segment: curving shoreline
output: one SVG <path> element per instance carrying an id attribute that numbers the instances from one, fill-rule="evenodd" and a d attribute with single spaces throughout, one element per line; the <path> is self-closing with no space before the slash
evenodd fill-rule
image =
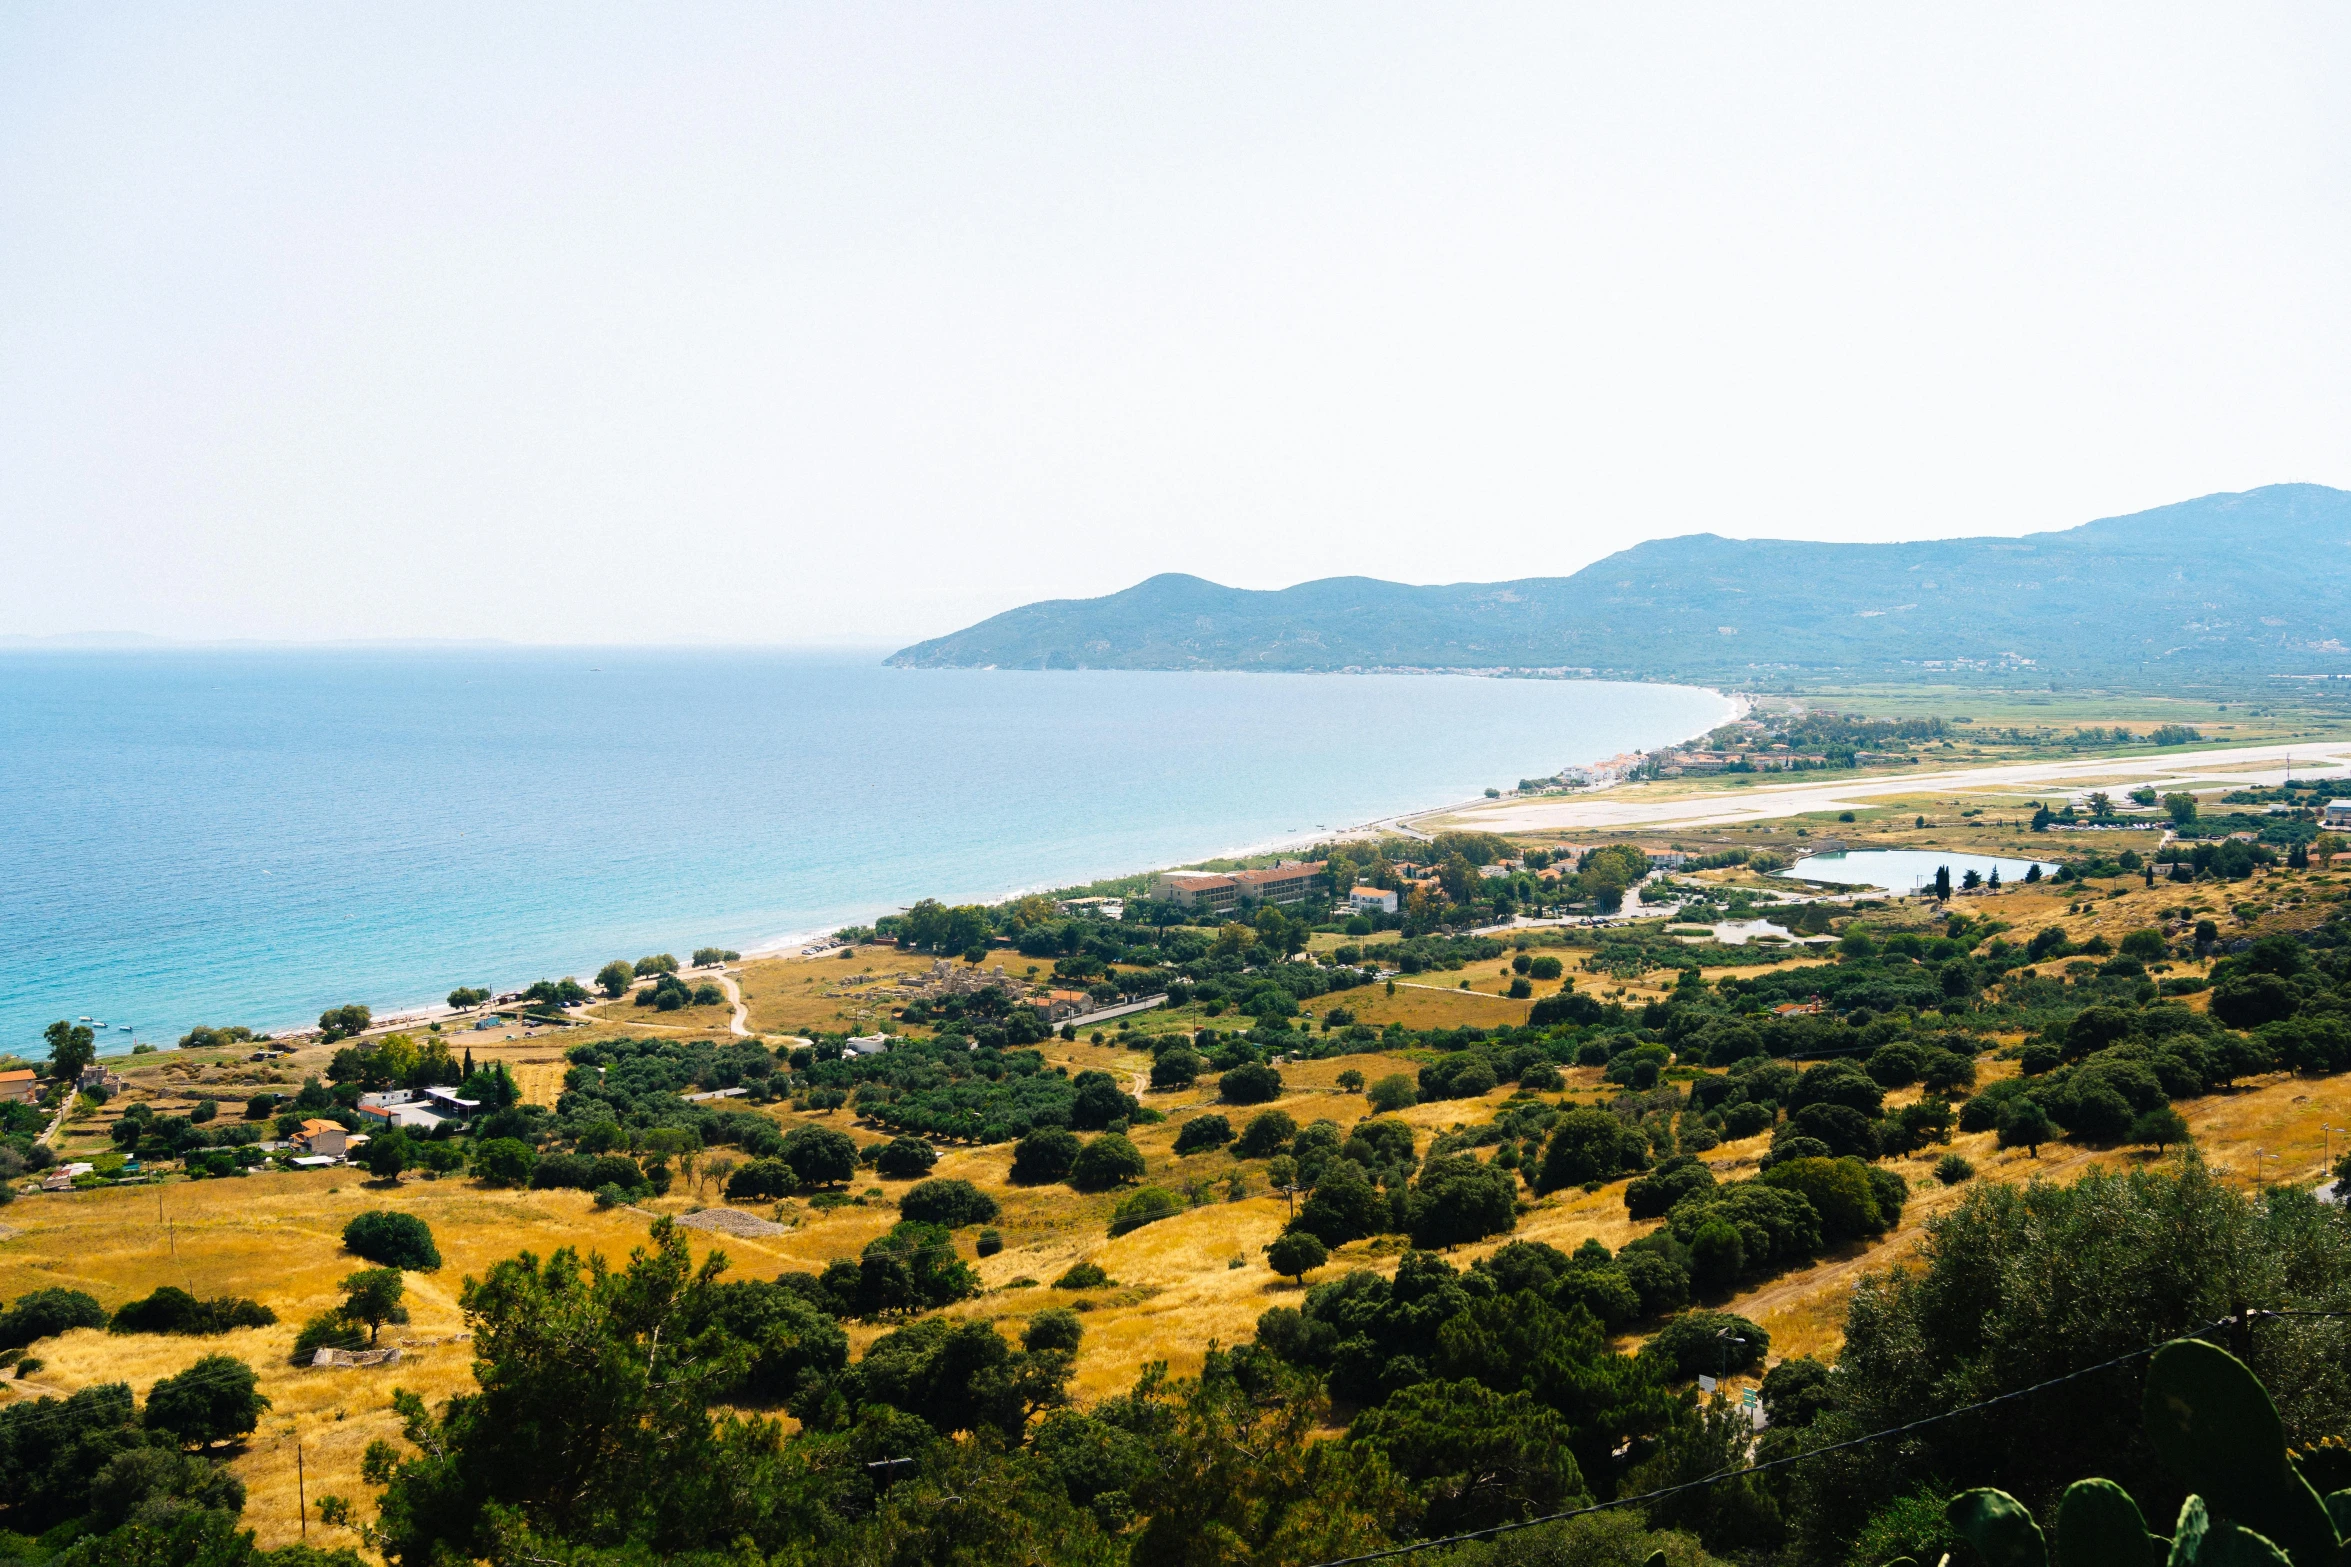
<path id="1" fill-rule="evenodd" d="M 440 658 L 138 658 L 25 665 L 0 695 L 30 715 L 21 756 L 79 753 L 120 786 L 93 795 L 54 771 L 0 770 L 26 803 L 16 857 L 0 878 L 43 910 L 0 993 L 0 1047 L 38 1058 L 48 1022 L 81 1014 L 140 1026 L 101 1035 L 108 1058 L 144 1042 L 167 1048 L 197 1021 L 299 1035 L 323 1009 L 361 1000 L 387 1022 L 446 1020 L 449 983 L 507 991 L 634 953 L 712 944 L 770 955 L 930 895 L 975 903 L 1226 855 L 1279 852 L 1326 838 L 1420 829 L 1480 785 L 1676 742 L 1740 713 L 1741 701 L 1720 688 L 1628 681 L 1512 681 L 1508 679 L 882 672 L 841 657 L 539 652 Z M 725 719 L 679 729 L 681 703 Z M 317 767 L 327 751 L 365 764 Z M 185 764 L 191 734 L 208 764 Z"/>
<path id="2" fill-rule="evenodd" d="M 1414 806 L 1343 827 L 1283 835 L 1166 859 L 1160 864 L 1179 865 L 1210 859 L 1275 853 L 1320 842 L 1356 839 L 1383 833 L 1426 837 L 1411 825 L 1416 820 L 1490 804 L 1481 795 L 1460 801 Z M 736 944 L 745 959 L 790 955 L 847 924 L 870 923 L 875 917 L 897 911 L 898 903 L 844 906 L 820 924 Z M 955 902 L 993 903 L 1036 892 L 1160 868 L 1149 865 L 1044 883 L 1025 883 L 984 891 L 968 890 L 925 893 Z M 376 1026 L 418 1026 L 476 1013 L 461 1013 L 439 1001 L 407 1000 L 377 1009 L 369 1002 Z M 1625 682 L 1629 684 L 1654 684 L 1703 693 L 1726 705 L 1727 710 L 1699 728 L 1651 742 L 1658 747 L 1683 742 L 1744 714 L 1752 704 L 1745 694 L 1662 682 Z M 305 1018 L 251 1027 L 279 1038 L 314 1032 L 315 1020 Z M 561 974 L 543 972 L 485 983 L 495 994 L 518 990 L 540 978 L 562 978 Z M 134 1038 L 126 1036 L 117 1048 L 102 1039 L 99 1052 L 111 1060 L 129 1055 Z M 171 1049 L 171 1038 L 138 1041 Z M 1589 765 L 1587 758 L 1554 765 Z M 1613 785 L 1600 785 L 1581 798 Z M 570 976 L 586 983 L 585 973 Z"/>

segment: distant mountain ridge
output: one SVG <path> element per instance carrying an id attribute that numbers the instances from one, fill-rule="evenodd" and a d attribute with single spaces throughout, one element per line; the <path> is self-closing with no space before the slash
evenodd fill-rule
<path id="1" fill-rule="evenodd" d="M 1318 671 L 1382 668 L 1537 671 L 1628 677 L 1733 680 L 1771 675 L 1875 675 L 1949 670 L 2061 675 L 2351 673 L 2351 492 L 2314 484 L 2284 484 L 2196 499 L 2052 533 L 1883 544 L 1843 544 L 1691 535 L 1640 543 L 1566 577 L 1423 587 L 1345 576 L 1268 591 L 1237 589 L 1170 572 L 1101 598 L 1036 602 L 891 655 L 903 667 Z"/>

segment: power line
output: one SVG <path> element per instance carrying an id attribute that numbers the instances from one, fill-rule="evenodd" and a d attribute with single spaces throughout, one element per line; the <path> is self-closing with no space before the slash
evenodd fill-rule
<path id="1" fill-rule="evenodd" d="M 1650 1502 L 1879 1442 L 2025 1397 L 2151 1355 L 2170 1342 L 2265 1318 L 2351 1318 L 2351 1312 L 2317 1312 L 2249 1310 L 2177 1333 L 2163 1341 L 2030 1386 L 1901 1425 L 1804 1452 L 1627 1497 L 1622 1497 L 1580 1508 L 1314 1564 L 1318 1567 L 1350 1567 L 1393 1559 L 1431 1549 L 1490 1538 L 1528 1528 L 1623 1507 Z"/>

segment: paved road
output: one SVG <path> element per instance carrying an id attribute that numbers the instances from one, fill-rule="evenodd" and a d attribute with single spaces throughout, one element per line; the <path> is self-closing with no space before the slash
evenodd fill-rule
<path id="1" fill-rule="evenodd" d="M 2064 795 L 2097 786 L 2151 784 L 2160 789 L 2279 782 L 2290 760 L 2296 775 L 2351 766 L 2351 740 L 2151 754 L 2116 758 L 2008 764 L 1769 785 L 1668 797 L 1631 785 L 1583 798 L 1509 800 L 1417 819 L 1498 832 L 1527 832 L 1740 822 L 1859 807 L 1875 799 L 1947 790 L 2009 793 L 2054 783 Z"/>

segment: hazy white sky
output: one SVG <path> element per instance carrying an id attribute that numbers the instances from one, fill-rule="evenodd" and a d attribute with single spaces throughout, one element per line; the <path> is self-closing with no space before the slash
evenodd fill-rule
<path id="1" fill-rule="evenodd" d="M 1436 582 L 1566 573 L 1641 537 L 1700 530 L 1845 539 L 2025 531 L 2276 480 L 2351 483 L 2351 9 L 2311 6 L 1388 6 L 12 5 L 0 10 L 0 633 L 124 628 L 177 636 L 502 636 L 528 640 L 911 641 L 1037 597 L 1100 594 L 1165 569 L 1260 587 L 1345 572 Z"/>

